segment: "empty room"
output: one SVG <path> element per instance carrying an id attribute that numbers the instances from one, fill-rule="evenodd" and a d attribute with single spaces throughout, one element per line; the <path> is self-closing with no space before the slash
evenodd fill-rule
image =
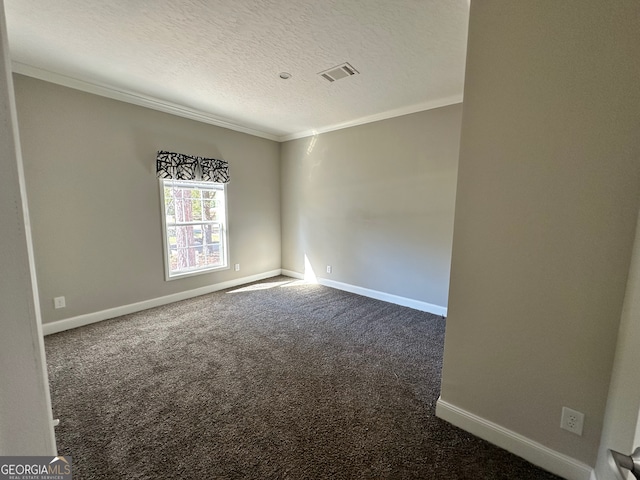
<path id="1" fill-rule="evenodd" d="M 640 204 L 640 7 L 638 0 L 517 2 L 502 0 L 159 1 L 0 0 L 2 38 L 0 219 L 4 232 L 0 254 L 0 460 L 4 469 L 29 456 L 67 464 L 75 479 L 158 478 L 281 479 L 526 479 L 625 480 L 640 471 L 640 341 L 640 241 L 636 233 Z"/>

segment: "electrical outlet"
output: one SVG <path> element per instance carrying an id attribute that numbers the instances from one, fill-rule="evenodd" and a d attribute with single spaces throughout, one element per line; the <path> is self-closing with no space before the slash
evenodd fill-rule
<path id="1" fill-rule="evenodd" d="M 331 265 L 327 265 L 326 269 L 326 273 L 331 274 L 332 272 L 332 267 Z"/>
<path id="2" fill-rule="evenodd" d="M 581 436 L 583 431 L 584 418 L 584 414 L 566 407 L 562 408 L 561 424 L 561 428 Z"/>
<path id="3" fill-rule="evenodd" d="M 236 271 L 240 271 L 240 264 L 238 263 L 237 262 L 234 266 L 234 270 Z"/>
<path id="4" fill-rule="evenodd" d="M 60 297 L 55 297 L 54 300 L 54 308 L 57 309 L 64 308 L 66 307 L 66 303 L 64 295 Z"/>

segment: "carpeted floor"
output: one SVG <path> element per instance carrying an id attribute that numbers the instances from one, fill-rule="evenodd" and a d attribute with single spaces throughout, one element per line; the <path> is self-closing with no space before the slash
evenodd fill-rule
<path id="1" fill-rule="evenodd" d="M 45 337 L 55 418 L 62 419 L 56 431 L 60 454 L 73 456 L 74 479 L 507 479 L 558 479 L 522 460 L 435 418 L 435 403 L 439 394 L 445 320 L 441 317 L 285 277 L 277 277 L 250 285 L 215 293 Z"/>

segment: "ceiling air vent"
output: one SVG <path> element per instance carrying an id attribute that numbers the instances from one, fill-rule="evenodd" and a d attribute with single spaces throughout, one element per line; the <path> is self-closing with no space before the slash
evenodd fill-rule
<path id="1" fill-rule="evenodd" d="M 344 63 L 344 64 L 336 66 L 324 71 L 319 73 L 319 75 L 328 81 L 333 82 L 340 79 L 355 75 L 359 73 L 355 68 L 348 63 Z"/>

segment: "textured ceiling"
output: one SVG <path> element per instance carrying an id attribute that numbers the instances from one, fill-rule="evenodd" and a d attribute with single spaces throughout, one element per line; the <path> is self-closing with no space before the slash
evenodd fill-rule
<path id="1" fill-rule="evenodd" d="M 279 140 L 288 138 L 460 101 L 463 87 L 469 0 L 108 0 L 5 0 L 10 50 L 15 69 L 40 71 L 151 98 L 201 113 L 205 117 L 264 133 Z M 329 84 L 317 73 L 348 61 L 361 73 Z M 293 75 L 288 81 L 278 78 L 283 70 Z"/>

